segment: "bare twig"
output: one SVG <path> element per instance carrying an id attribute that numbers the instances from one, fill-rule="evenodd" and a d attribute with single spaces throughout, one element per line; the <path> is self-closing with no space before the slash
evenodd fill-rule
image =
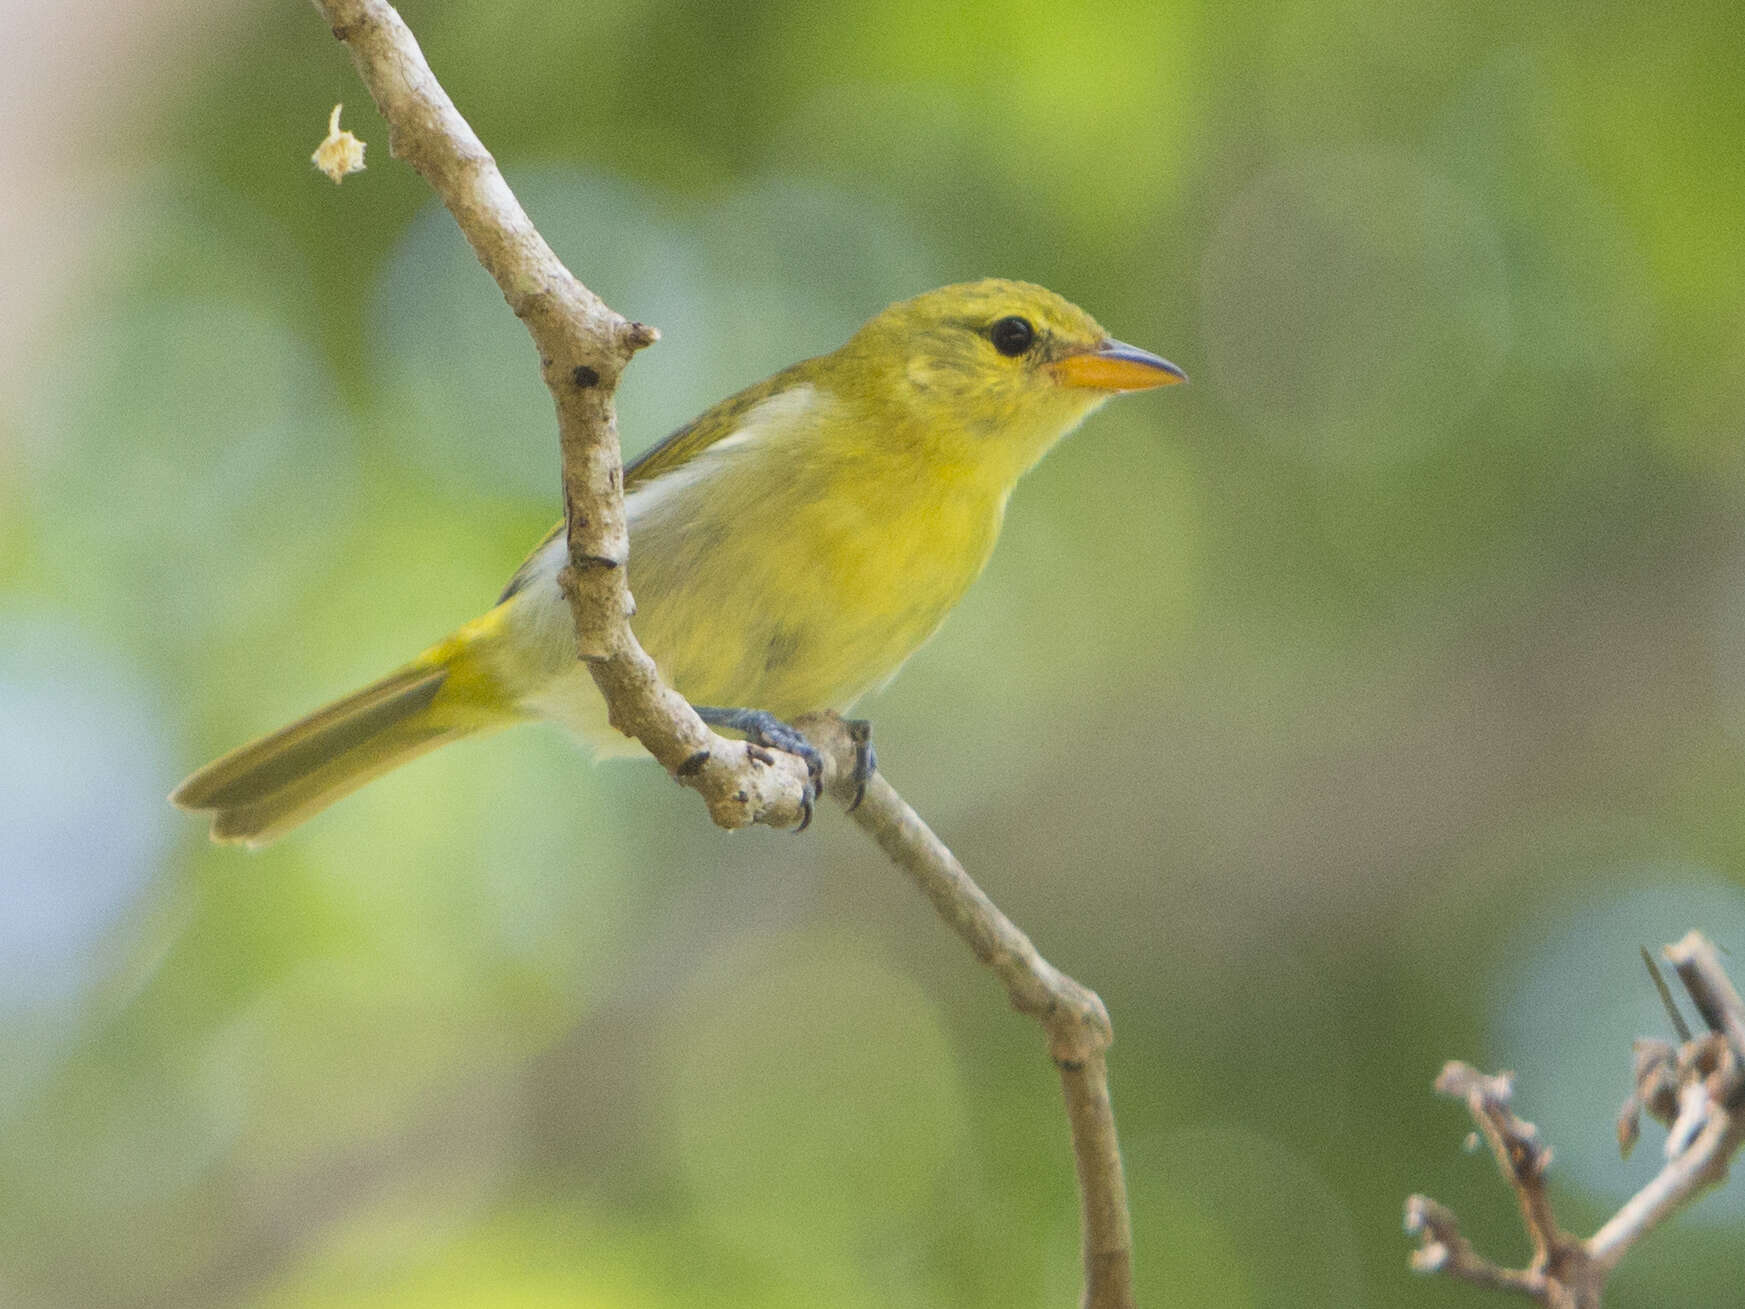
<path id="1" fill-rule="evenodd" d="M 664 684 L 627 622 L 633 608 L 623 568 L 628 548 L 613 394 L 622 370 L 635 352 L 658 339 L 654 329 L 623 319 L 576 279 L 554 254 L 509 189 L 492 158 L 437 81 L 410 30 L 386 0 L 314 0 L 338 39 L 346 43 L 359 73 L 390 128 L 390 152 L 418 170 L 443 202 L 539 348 L 542 376 L 557 405 L 570 562 L 560 578 L 574 614 L 580 652 L 606 699 L 614 726 L 640 741 L 673 777 L 703 794 L 714 822 L 731 829 L 755 822 L 792 827 L 804 814 L 805 766 L 791 754 L 753 756 L 745 744 L 713 734 L 684 699 Z"/>
<path id="2" fill-rule="evenodd" d="M 1413 1270 L 1424 1273 L 1441 1273 L 1481 1286 L 1536 1295 L 1543 1289 L 1543 1275 L 1527 1270 L 1504 1269 L 1481 1256 L 1459 1231 L 1457 1219 L 1449 1209 L 1422 1195 L 1414 1195 L 1407 1201 L 1406 1224 L 1408 1232 L 1422 1236 L 1420 1247 L 1411 1256 Z"/>
<path id="3" fill-rule="evenodd" d="M 1745 1004 L 1721 965 L 1712 943 L 1695 930 L 1664 951 L 1710 1031 L 1690 1040 L 1679 1050 L 1677 1111 L 1669 1125 L 1666 1166 L 1588 1241 L 1595 1261 L 1609 1272 L 1639 1239 L 1682 1206 L 1726 1178 L 1733 1155 L 1745 1141 Z"/>
<path id="4" fill-rule="evenodd" d="M 563 267 L 520 208 L 490 157 L 431 74 L 412 34 L 385 0 L 313 0 L 352 57 L 391 130 L 390 151 L 414 166 L 437 192 L 535 340 L 560 423 L 570 564 L 561 578 L 575 618 L 579 649 L 609 705 L 613 724 L 636 738 L 677 778 L 703 794 L 716 823 L 732 828 L 756 821 L 783 827 L 799 821 L 803 807 L 804 766 L 790 755 L 767 767 L 742 744 L 712 734 L 683 699 L 665 685 L 628 628 L 632 604 L 624 579 L 627 539 L 612 393 L 631 355 L 657 338 L 653 330 L 617 316 Z M 1107 1014 L 1098 996 L 1055 969 L 978 888 L 943 844 L 882 777 L 872 777 L 857 808 L 851 776 L 857 745 L 840 719 L 821 714 L 803 725 L 825 758 L 826 783 L 885 852 L 918 883 L 943 918 L 1001 980 L 1015 1008 L 1041 1022 L 1062 1081 L 1082 1197 L 1085 1275 L 1084 1309 L 1132 1309 L 1131 1232 L 1104 1057 L 1112 1036 Z"/>
<path id="5" fill-rule="evenodd" d="M 1721 965 L 1715 947 L 1699 933 L 1693 931 L 1680 941 L 1667 947 L 1665 953 L 1687 990 L 1700 1015 L 1712 1031 L 1724 1037 L 1736 1058 L 1745 1064 L 1745 1004 Z"/>
<path id="6" fill-rule="evenodd" d="M 1692 1034 L 1660 969 L 1646 946 L 1640 948 L 1641 957 L 1672 1026 L 1680 1042 L 1690 1041 Z"/>
<path id="7" fill-rule="evenodd" d="M 1599 1309 L 1608 1277 L 1631 1248 L 1660 1223 L 1725 1178 L 1731 1159 L 1745 1140 L 1745 1007 L 1706 939 L 1694 931 L 1664 951 L 1710 1030 L 1675 1048 L 1663 1041 L 1638 1041 L 1635 1050 L 1635 1088 L 1618 1120 L 1620 1145 L 1626 1155 L 1636 1139 L 1640 1114 L 1645 1111 L 1669 1127 L 1664 1168 L 1589 1239 L 1576 1238 L 1557 1225 L 1543 1178 L 1552 1157 L 1531 1126 L 1511 1111 L 1512 1080 L 1507 1073 L 1490 1078 L 1461 1063 L 1449 1063 L 1436 1082 L 1437 1091 L 1463 1100 L 1516 1194 L 1535 1253 L 1526 1269 L 1506 1269 L 1479 1255 L 1460 1233 L 1453 1213 L 1420 1194 L 1407 1201 L 1406 1226 L 1421 1242 L 1412 1259 L 1413 1268 L 1523 1295 L 1556 1309 Z"/>
<path id="8" fill-rule="evenodd" d="M 1044 960 L 1027 936 L 996 907 L 924 821 L 880 775 L 867 781 L 863 799 L 852 811 L 855 822 L 912 878 L 945 921 L 1002 983 L 1014 1008 L 1040 1022 L 1060 1077 L 1070 1125 L 1081 1199 L 1085 1274 L 1084 1309 L 1129 1309 L 1133 1304 L 1130 1225 L 1125 1184 L 1108 1087 L 1105 1053 L 1113 1038 L 1110 1022 L 1101 998 Z M 834 798 L 848 807 L 856 798 L 852 774 L 856 745 L 841 719 L 821 714 L 801 721 L 807 736 L 824 754 L 826 784 Z"/>

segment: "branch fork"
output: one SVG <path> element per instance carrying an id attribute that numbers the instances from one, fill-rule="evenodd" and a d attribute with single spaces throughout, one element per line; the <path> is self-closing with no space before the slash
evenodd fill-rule
<path id="1" fill-rule="evenodd" d="M 1512 1074 L 1488 1076 L 1459 1061 L 1447 1064 L 1435 1083 L 1438 1093 L 1462 1100 L 1515 1195 L 1534 1254 L 1521 1269 L 1504 1268 L 1481 1255 L 1461 1233 L 1453 1211 L 1420 1194 L 1408 1198 L 1404 1226 L 1420 1242 L 1410 1259 L 1413 1269 L 1521 1295 L 1554 1309 L 1599 1309 L 1608 1278 L 1628 1252 L 1655 1227 L 1726 1177 L 1731 1159 L 1745 1141 L 1745 1007 L 1708 939 L 1694 931 L 1664 951 L 1708 1029 L 1675 1047 L 1661 1040 L 1638 1040 L 1634 1054 L 1635 1087 L 1618 1118 L 1620 1148 L 1626 1156 L 1636 1142 L 1643 1113 L 1667 1126 L 1666 1164 L 1590 1238 L 1576 1238 L 1557 1223 L 1544 1179 L 1552 1157 L 1533 1125 L 1514 1115 Z"/>

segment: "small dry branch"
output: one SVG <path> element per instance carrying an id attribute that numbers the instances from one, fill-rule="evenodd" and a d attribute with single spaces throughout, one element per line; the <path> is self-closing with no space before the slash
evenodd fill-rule
<path id="1" fill-rule="evenodd" d="M 1453 1212 L 1423 1195 L 1413 1195 L 1406 1204 L 1406 1228 L 1421 1241 L 1411 1260 L 1414 1269 L 1520 1294 L 1554 1309 L 1599 1309 L 1609 1276 L 1637 1242 L 1673 1214 L 1725 1178 L 1733 1155 L 1745 1140 L 1745 1008 L 1710 943 L 1695 931 L 1663 951 L 1708 1029 L 1677 1046 L 1661 1040 L 1638 1040 L 1635 1049 L 1635 1087 L 1618 1120 L 1619 1145 L 1626 1156 L 1636 1142 L 1643 1112 L 1668 1127 L 1664 1167 L 1590 1238 L 1578 1238 L 1557 1225 L 1544 1178 L 1552 1156 L 1532 1125 L 1513 1114 L 1511 1075 L 1488 1076 L 1458 1061 L 1445 1066 L 1435 1085 L 1438 1092 L 1463 1101 L 1516 1197 L 1534 1254 L 1526 1268 L 1507 1269 L 1480 1255 L 1461 1233 Z"/>
<path id="2" fill-rule="evenodd" d="M 861 802 L 851 810 L 854 820 L 919 887 L 942 918 L 1002 984 L 1014 1008 L 1042 1025 L 1059 1075 L 1068 1116 L 1080 1190 L 1084 1271 L 1083 1309 L 1130 1309 L 1133 1304 L 1131 1231 L 1125 1182 L 1108 1084 L 1105 1053 L 1112 1041 L 1111 1021 L 1099 996 L 1050 964 L 974 882 L 948 848 L 881 775 L 869 778 Z M 825 786 L 844 807 L 853 805 L 855 742 L 842 720 L 826 714 L 802 722 L 806 735 L 825 754 Z"/>

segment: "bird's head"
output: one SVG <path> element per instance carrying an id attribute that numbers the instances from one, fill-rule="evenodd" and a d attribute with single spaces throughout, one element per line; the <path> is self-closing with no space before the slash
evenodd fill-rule
<path id="1" fill-rule="evenodd" d="M 940 288 L 893 305 L 869 321 L 835 357 L 856 391 L 904 411 L 908 424 L 955 448 L 954 457 L 1006 468 L 1016 477 L 1103 401 L 1120 392 L 1152 388 L 1186 380 L 1182 370 L 1162 358 L 1112 339 L 1090 315 L 1059 295 L 1037 285 L 999 278 Z"/>

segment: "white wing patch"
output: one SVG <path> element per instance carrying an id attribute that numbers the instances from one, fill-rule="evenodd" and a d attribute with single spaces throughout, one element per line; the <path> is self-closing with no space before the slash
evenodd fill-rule
<path id="1" fill-rule="evenodd" d="M 823 400 L 811 384 L 801 384 L 761 402 L 748 411 L 734 432 L 706 448 L 690 460 L 629 492 L 625 498 L 627 518 L 633 525 L 638 518 L 656 512 L 664 502 L 707 479 L 718 468 L 719 462 L 793 428 L 814 413 Z M 528 570 L 530 585 L 556 592 L 555 578 L 568 560 L 567 542 L 561 532 L 539 550 Z"/>
<path id="2" fill-rule="evenodd" d="M 654 512 L 664 501 L 708 478 L 723 460 L 792 430 L 815 415 L 823 401 L 817 389 L 809 384 L 801 384 L 769 397 L 748 410 L 734 431 L 701 451 L 685 463 L 630 491 L 625 498 L 627 517 L 633 522 L 640 516 Z"/>

